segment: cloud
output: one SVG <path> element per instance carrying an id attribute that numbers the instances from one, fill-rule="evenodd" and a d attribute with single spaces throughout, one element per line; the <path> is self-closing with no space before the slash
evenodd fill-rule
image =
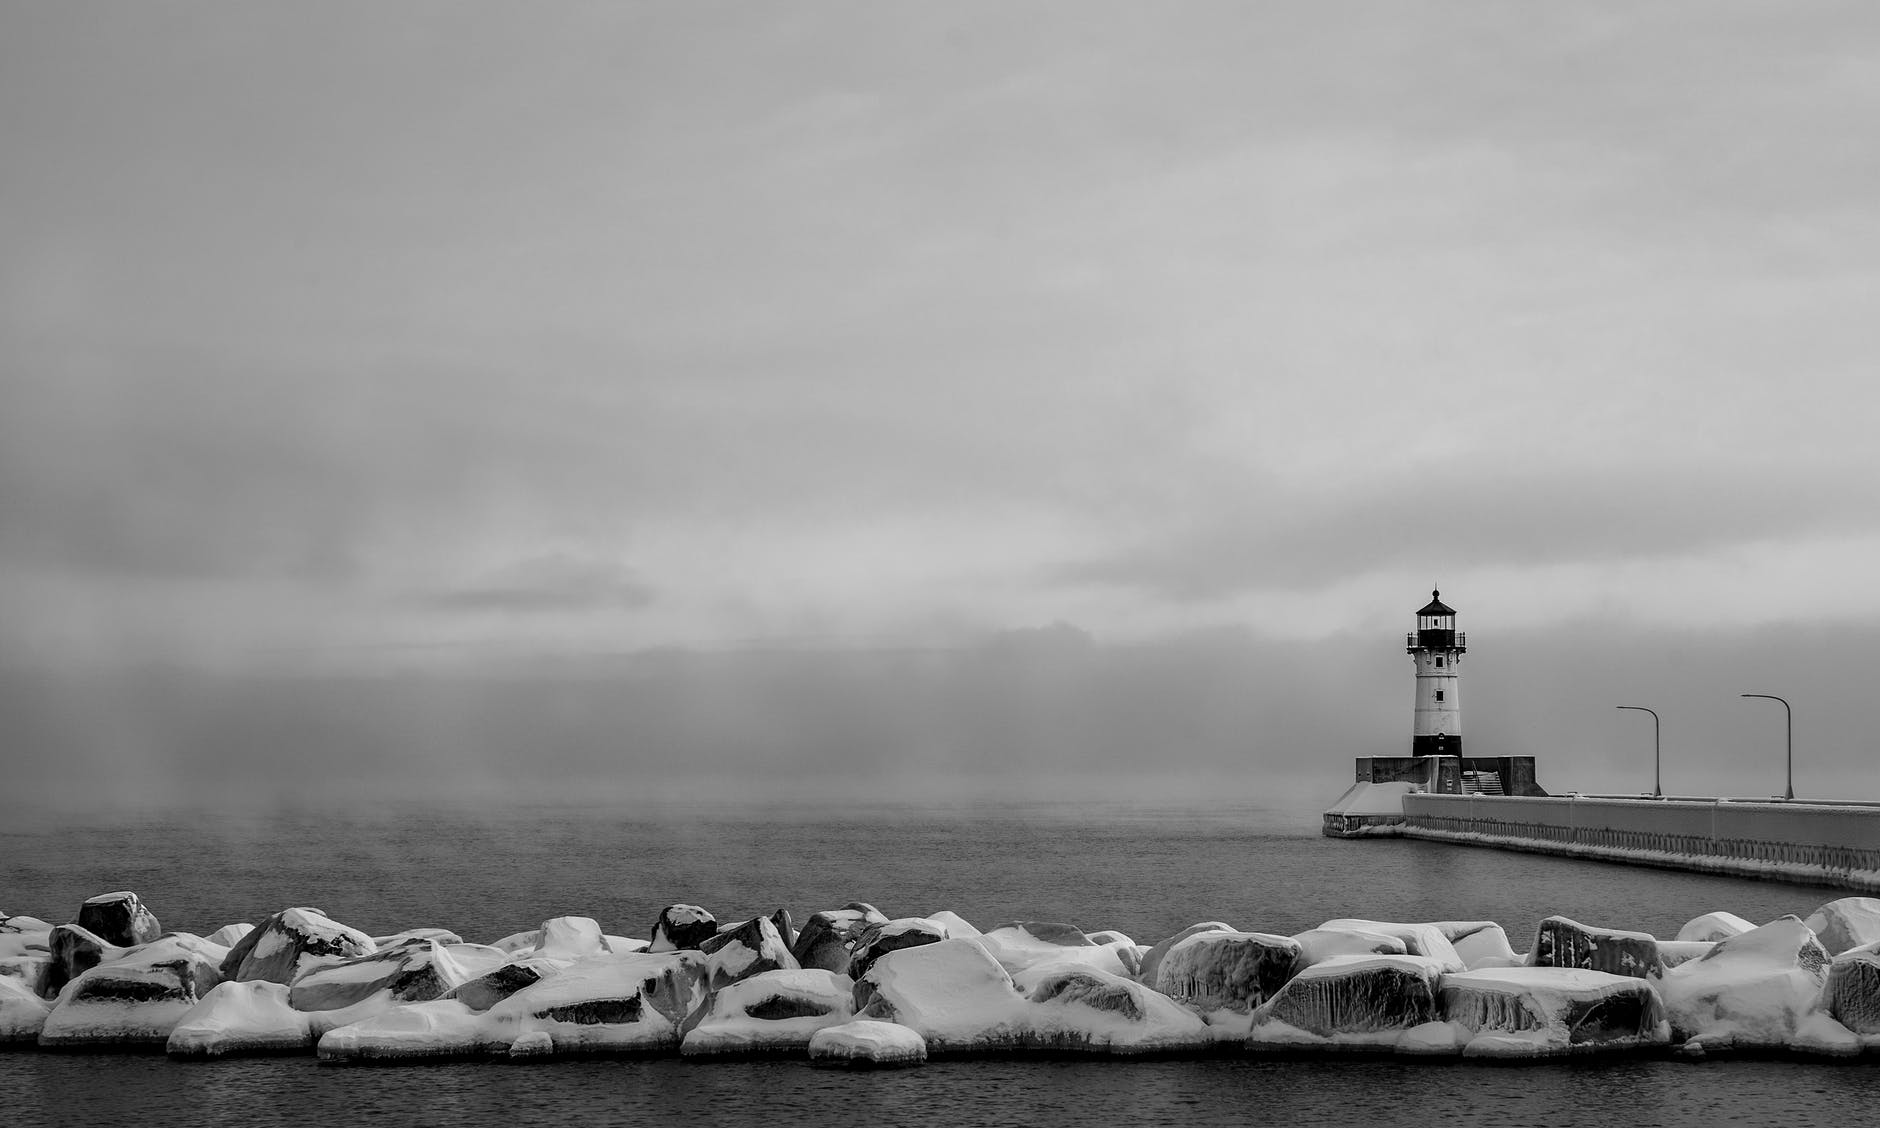
<path id="1" fill-rule="evenodd" d="M 439 609 L 520 613 L 557 613 L 609 609 L 630 609 L 646 606 L 654 600 L 654 590 L 629 568 L 616 562 L 566 552 L 545 554 L 519 560 L 486 574 L 475 583 L 433 595 L 424 600 Z"/>

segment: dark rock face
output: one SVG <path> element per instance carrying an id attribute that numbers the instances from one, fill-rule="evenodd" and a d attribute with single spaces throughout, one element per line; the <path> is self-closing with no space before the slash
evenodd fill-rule
<path id="1" fill-rule="evenodd" d="M 1044 1003 L 1056 1000 L 1079 1003 L 1100 1010 L 1116 1013 L 1132 1021 L 1142 1021 L 1144 1013 L 1133 991 L 1126 985 L 1108 981 L 1087 972 L 1071 970 L 1047 978 L 1035 988 L 1029 998 L 1033 1003 Z"/>
<path id="2" fill-rule="evenodd" d="M 1855 1033 L 1865 1035 L 1880 1033 L 1880 942 L 1851 949 L 1833 959 L 1828 971 L 1824 999 L 1832 1016 Z"/>
<path id="3" fill-rule="evenodd" d="M 1608 996 L 1597 1001 L 1573 1000 L 1564 1017 L 1569 1029 L 1569 1042 L 1574 1045 L 1601 1044 L 1634 1039 L 1648 1039 L 1665 1017 L 1663 1002 L 1651 987 L 1641 984 L 1636 991 Z"/>
<path id="4" fill-rule="evenodd" d="M 746 1008 L 744 1013 L 751 1018 L 769 1021 L 778 1021 L 806 1017 L 820 1017 L 831 1013 L 831 1007 L 811 999 L 787 995 L 775 995 Z"/>
<path id="5" fill-rule="evenodd" d="M 391 999 L 398 1003 L 421 1002 L 436 999 L 459 984 L 461 977 L 442 964 L 450 959 L 435 941 L 411 940 L 386 950 L 311 971 L 298 977 L 289 988 L 289 1005 L 299 1011 L 325 1011 L 341 1009 L 363 1001 L 382 991 L 389 991 Z"/>
<path id="6" fill-rule="evenodd" d="M 792 918 L 787 908 L 780 908 L 771 915 L 770 919 L 786 949 L 793 948 L 797 937 Z"/>
<path id="7" fill-rule="evenodd" d="M 718 933 L 704 941 L 698 950 L 709 959 L 710 988 L 714 991 L 730 983 L 767 971 L 800 967 L 783 942 L 770 918 L 757 917 Z"/>
<path id="8" fill-rule="evenodd" d="M 161 935 L 162 930 L 157 919 L 140 901 L 134 892 L 125 891 L 105 894 L 88 899 L 81 907 L 76 923 L 110 944 L 127 947 L 150 942 Z"/>
<path id="9" fill-rule="evenodd" d="M 852 979 L 861 979 L 876 960 L 892 951 L 935 943 L 949 938 L 944 928 L 922 918 L 904 918 L 870 926 L 856 942 L 847 970 Z"/>
<path id="10" fill-rule="evenodd" d="M 76 924 L 63 924 L 54 927 L 49 934 L 50 964 L 46 970 L 42 990 L 44 997 L 56 995 L 67 983 L 103 962 L 116 959 L 124 953 L 122 947 L 107 942 L 90 931 Z"/>
<path id="11" fill-rule="evenodd" d="M 235 981 L 265 980 L 287 985 L 309 968 L 372 954 L 377 949 L 369 936 L 332 920 L 315 908 L 289 908 L 273 915 L 235 944 L 221 966 L 223 978 Z"/>
<path id="12" fill-rule="evenodd" d="M 822 969 L 842 974 L 848 972 L 854 946 L 871 925 L 887 923 L 885 918 L 877 920 L 861 910 L 847 908 L 817 912 L 808 918 L 791 947 L 791 953 L 801 967 Z"/>
<path id="13" fill-rule="evenodd" d="M 709 1003 L 710 997 L 706 984 L 708 974 L 707 959 L 691 952 L 681 952 L 669 958 L 664 967 L 642 980 L 639 997 L 670 1021 L 684 1029 L 689 1029 L 701 1017 Z"/>
<path id="14" fill-rule="evenodd" d="M 1293 938 L 1261 933 L 1203 931 L 1167 951 L 1159 964 L 1155 980 L 1147 985 L 1180 1001 L 1205 1009 L 1227 1009 L 1245 1013 L 1276 994 L 1293 975 L 1301 953 L 1301 944 Z"/>
<path id="15" fill-rule="evenodd" d="M 1208 921 L 1194 924 L 1152 946 L 1142 957 L 1137 974 L 1138 981 L 1153 987 L 1162 961 L 1170 949 L 1191 935 L 1208 931 L 1236 932 L 1232 925 L 1219 921 Z"/>
<path id="16" fill-rule="evenodd" d="M 538 970 L 526 963 L 514 963 L 504 965 L 464 984 L 449 994 L 472 1010 L 481 1012 L 513 994 L 539 981 L 542 977 Z"/>
<path id="17" fill-rule="evenodd" d="M 653 929 L 648 951 L 657 952 L 680 950 L 696 950 L 718 932 L 717 921 L 712 913 L 696 905 L 672 904 L 662 911 Z"/>
<path id="18" fill-rule="evenodd" d="M 1591 927 L 1561 916 L 1553 916 L 1540 922 L 1530 962 L 1532 966 L 1577 968 L 1641 978 L 1663 973 L 1663 965 L 1655 938 L 1647 934 Z"/>
<path id="19" fill-rule="evenodd" d="M 641 997 L 635 997 L 587 1000 L 577 1003 L 549 1007 L 536 1013 L 537 1018 L 582 1025 L 617 1025 L 637 1023 L 641 1020 L 644 1004 Z"/>

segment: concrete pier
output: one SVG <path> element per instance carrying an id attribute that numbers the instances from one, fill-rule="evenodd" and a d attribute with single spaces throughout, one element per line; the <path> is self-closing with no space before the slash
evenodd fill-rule
<path id="1" fill-rule="evenodd" d="M 1694 798 L 1660 799 L 1603 796 L 1517 797 L 1412 793 L 1401 796 L 1401 820 L 1372 820 L 1339 836 L 1398 836 L 1747 877 L 1836 886 L 1868 892 L 1880 892 L 1880 805 Z"/>

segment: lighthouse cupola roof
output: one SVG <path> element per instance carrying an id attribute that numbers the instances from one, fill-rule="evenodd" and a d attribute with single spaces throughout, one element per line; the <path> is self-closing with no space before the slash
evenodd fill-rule
<path id="1" fill-rule="evenodd" d="M 1454 616 L 1456 612 L 1440 600 L 1440 591 L 1432 589 L 1432 601 L 1415 613 L 1420 617 L 1429 616 Z"/>

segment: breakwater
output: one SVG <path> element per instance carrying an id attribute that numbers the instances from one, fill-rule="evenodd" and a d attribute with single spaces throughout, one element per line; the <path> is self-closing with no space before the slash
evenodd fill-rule
<path id="1" fill-rule="evenodd" d="M 1880 893 L 1880 806 L 1782 801 L 1765 802 L 1722 799 L 1662 799 L 1570 796 L 1541 798 L 1412 793 L 1402 796 L 1401 819 L 1380 820 L 1364 829 L 1365 835 L 1390 835 L 1731 875 L 1837 886 Z"/>

